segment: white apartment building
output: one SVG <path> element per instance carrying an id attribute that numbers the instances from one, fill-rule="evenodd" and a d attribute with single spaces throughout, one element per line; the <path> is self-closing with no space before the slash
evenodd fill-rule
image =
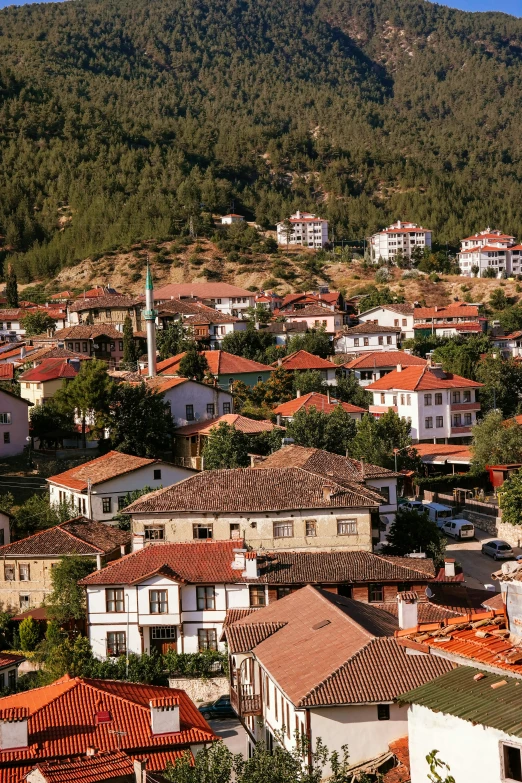
<path id="1" fill-rule="evenodd" d="M 328 221 L 310 213 L 298 211 L 287 219 L 293 229 L 291 233 L 287 231 L 286 224 L 287 220 L 277 223 L 277 241 L 279 245 L 299 245 L 319 249 L 325 246 L 328 242 Z"/>
<path id="2" fill-rule="evenodd" d="M 370 237 L 370 247 L 372 261 L 377 262 L 381 259 L 385 261 L 394 261 L 397 255 L 410 258 L 413 250 L 418 247 L 423 250 L 432 246 L 432 231 L 410 222 L 398 221 Z"/>
<path id="3" fill-rule="evenodd" d="M 444 371 L 439 367 L 427 366 L 411 366 L 403 369 L 399 364 L 395 370 L 365 388 L 373 394 L 373 404 L 369 408 L 369 412 L 378 417 L 392 409 L 402 418 L 409 420 L 411 424 L 411 436 L 414 442 L 449 443 L 455 439 L 470 438 L 480 404 L 477 399 L 477 391 L 483 384 Z"/>
<path id="4" fill-rule="evenodd" d="M 394 327 L 386 326 L 371 322 L 364 322 L 354 327 L 344 327 L 340 335 L 334 338 L 334 352 L 344 354 L 380 351 L 397 351 L 399 347 L 401 332 L 401 327 Z"/>
<path id="5" fill-rule="evenodd" d="M 360 323 L 370 323 L 377 324 L 388 327 L 398 327 L 401 331 L 401 339 L 414 339 L 413 319 L 414 309 L 412 304 L 396 304 L 376 306 L 358 315 Z"/>
<path id="6" fill-rule="evenodd" d="M 486 269 L 493 269 L 497 277 L 501 277 L 504 273 L 508 275 L 522 273 L 522 245 L 515 244 L 515 237 L 488 227 L 483 231 L 461 240 L 461 249 L 457 258 L 462 275 L 471 277 L 475 274 L 481 278 Z"/>

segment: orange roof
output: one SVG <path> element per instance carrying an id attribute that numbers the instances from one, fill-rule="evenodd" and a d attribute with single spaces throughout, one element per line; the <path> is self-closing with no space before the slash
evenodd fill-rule
<path id="1" fill-rule="evenodd" d="M 80 491 L 87 489 L 89 478 L 92 485 L 95 485 L 154 463 L 160 460 L 138 457 L 114 451 L 110 451 L 106 454 L 88 462 L 75 467 L 64 472 L 50 477 L 46 481 Z"/>
<path id="2" fill-rule="evenodd" d="M 206 359 L 209 366 L 210 373 L 216 376 L 223 375 L 230 375 L 246 373 L 265 372 L 273 372 L 273 367 L 219 350 L 212 351 L 208 350 L 202 352 Z M 157 372 L 161 375 L 176 375 L 182 358 L 185 356 L 185 352 L 157 363 Z"/>
<path id="3" fill-rule="evenodd" d="M 37 367 L 29 369 L 21 375 L 19 380 L 23 381 L 38 382 L 40 383 L 53 380 L 57 380 L 63 378 L 75 378 L 78 374 L 78 370 L 66 360 L 59 358 L 49 358 L 43 360 Z"/>
<path id="4" fill-rule="evenodd" d="M 341 366 L 347 369 L 367 369 L 396 366 L 400 364 L 404 367 L 411 366 L 425 366 L 428 362 L 420 357 L 400 351 L 372 351 L 363 354 L 347 363 Z"/>
<path id="5" fill-rule="evenodd" d="M 435 318 L 463 317 L 470 318 L 479 316 L 479 308 L 475 305 L 470 305 L 462 302 L 458 302 L 446 307 L 441 306 L 437 307 L 418 307 L 413 310 L 414 320 L 421 318 Z"/>
<path id="6" fill-rule="evenodd" d="M 423 461 L 438 462 L 453 461 L 462 463 L 471 462 L 472 456 L 469 446 L 446 444 L 421 443 L 415 444 L 414 448 Z"/>
<path id="7" fill-rule="evenodd" d="M 283 417 L 291 417 L 299 410 L 303 408 L 307 410 L 313 407 L 317 410 L 329 414 L 340 405 L 349 413 L 367 413 L 364 408 L 349 403 L 334 401 L 329 401 L 327 396 L 316 392 L 312 392 L 284 403 L 276 407 L 273 412 L 279 414 Z"/>
<path id="8" fill-rule="evenodd" d="M 134 385 L 144 382 L 157 393 L 163 393 L 171 389 L 181 385 L 191 380 L 180 376 L 172 377 L 166 377 L 162 375 L 151 378 L 144 378 L 143 381 L 136 381 L 130 382 Z M 141 372 L 144 376 L 147 371 L 145 370 Z M 197 381 L 191 381 L 194 383 Z"/>
<path id="9" fill-rule="evenodd" d="M 439 369 L 433 369 L 427 366 L 413 366 L 400 371 L 395 370 L 366 387 L 367 390 L 391 390 L 396 389 L 410 391 L 417 391 L 458 388 L 478 388 L 484 385 L 480 383 L 451 373 L 446 373 Z"/>
<path id="10" fill-rule="evenodd" d="M 299 350 L 285 357 L 280 360 L 282 366 L 287 370 L 318 370 L 327 369 L 329 370 L 336 369 L 336 365 L 318 356 L 304 350 Z M 279 365 L 279 360 L 273 363 L 274 368 Z"/>
<path id="11" fill-rule="evenodd" d="M 187 436 L 195 434 L 205 435 L 209 435 L 211 431 L 222 423 L 233 426 L 235 430 L 250 434 L 255 434 L 265 431 L 272 431 L 276 426 L 269 421 L 265 420 L 255 420 L 236 414 L 226 414 L 214 418 L 201 421 L 177 428 L 175 432 L 175 436 Z"/>
<path id="12" fill-rule="evenodd" d="M 191 296 L 189 297 L 208 299 L 226 297 L 244 297 L 253 298 L 254 294 L 250 291 L 227 283 L 215 282 L 217 283 L 191 283 L 169 284 L 160 288 L 155 291 L 154 296 L 154 300 L 175 298 Z"/>
<path id="13" fill-rule="evenodd" d="M 513 236 L 494 231 L 490 232 L 485 231 L 485 232 L 476 233 L 475 235 L 467 237 L 460 241 L 471 241 L 477 239 L 496 239 L 494 240 L 503 239 L 508 239 L 513 240 L 514 238 Z"/>

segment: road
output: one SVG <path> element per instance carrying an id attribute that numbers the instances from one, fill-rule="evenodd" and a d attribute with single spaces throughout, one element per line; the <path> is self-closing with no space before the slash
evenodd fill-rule
<path id="1" fill-rule="evenodd" d="M 491 573 L 500 568 L 502 562 L 496 562 L 492 558 L 481 553 L 482 543 L 493 539 L 493 537 L 475 528 L 476 540 L 470 541 L 456 541 L 451 538 L 447 539 L 446 555 L 455 558 L 462 567 L 465 575 L 466 585 L 470 587 L 484 589 L 484 584 L 493 584 L 496 592 L 499 591 L 499 582 L 491 579 Z M 515 555 L 522 554 L 522 549 L 514 548 Z"/>
<path id="2" fill-rule="evenodd" d="M 210 720 L 209 724 L 215 733 L 221 737 L 226 745 L 232 753 L 236 754 L 240 753 L 246 758 L 247 747 L 246 740 L 246 732 L 241 723 L 238 719 L 226 719 L 224 720 Z"/>

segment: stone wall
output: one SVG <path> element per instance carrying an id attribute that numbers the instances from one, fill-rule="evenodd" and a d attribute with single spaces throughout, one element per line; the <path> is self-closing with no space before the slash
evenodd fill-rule
<path id="1" fill-rule="evenodd" d="M 522 545 L 522 525 L 514 525 L 502 523 L 500 519 L 497 522 L 497 530 L 496 534 L 500 539 L 504 540 L 512 546 L 519 547 Z"/>
<path id="2" fill-rule="evenodd" d="M 218 677 L 210 679 L 194 678 L 180 678 L 169 678 L 169 687 L 184 690 L 194 703 L 198 706 L 202 703 L 214 701 L 222 695 L 229 695 L 229 682 L 227 677 Z"/>

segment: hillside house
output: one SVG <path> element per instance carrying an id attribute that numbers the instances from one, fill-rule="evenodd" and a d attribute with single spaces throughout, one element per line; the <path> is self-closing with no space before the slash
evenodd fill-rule
<path id="1" fill-rule="evenodd" d="M 364 353 L 341 366 L 348 373 L 353 374 L 362 387 L 366 387 L 375 381 L 378 380 L 397 368 L 398 364 L 404 368 L 412 366 L 426 366 L 427 360 L 402 351 L 372 351 Z"/>
<path id="2" fill-rule="evenodd" d="M 183 299 L 196 300 L 222 313 L 242 318 L 246 317 L 248 309 L 255 305 L 255 295 L 250 291 L 225 283 L 215 283 L 191 283 L 171 284 L 161 287 L 155 291 L 154 299 L 159 305 L 175 299 L 185 300 Z"/>
<path id="3" fill-rule="evenodd" d="M 485 271 L 492 269 L 497 277 L 501 277 L 504 273 L 508 275 L 521 273 L 522 259 L 522 245 L 515 243 L 515 236 L 504 234 L 501 231 L 487 227 L 484 231 L 479 232 L 474 235 L 461 240 L 461 250 L 457 255 L 457 259 L 462 275 L 469 277 L 474 276 L 482 277 Z"/>
<path id="4" fill-rule="evenodd" d="M 176 376 L 172 377 L 159 375 L 139 382 L 145 382 L 149 388 L 164 395 L 164 401 L 169 405 L 174 425 L 179 428 L 192 423 L 201 423 L 220 415 L 229 415 L 233 413 L 233 395 L 217 386 L 198 382 L 194 380 Z"/>
<path id="5" fill-rule="evenodd" d="M 80 368 L 80 359 L 73 359 L 50 358 L 42 360 L 37 366 L 27 370 L 18 377 L 21 391 L 21 397 L 33 405 L 40 405 L 51 399 L 58 390 L 78 375 Z"/>
<path id="6" fill-rule="evenodd" d="M 352 327 L 343 327 L 339 335 L 334 338 L 334 347 L 335 353 L 346 354 L 355 354 L 373 351 L 396 351 L 400 348 L 401 327 L 394 327 L 386 326 L 375 323 L 362 323 Z"/>
<path id="7" fill-rule="evenodd" d="M 431 248 L 432 242 L 432 231 L 410 222 L 399 220 L 370 237 L 370 247 L 371 257 L 374 262 L 381 260 L 393 262 L 397 257 L 411 258 L 412 251 L 417 248 L 422 251 L 426 248 Z"/>
<path id="8" fill-rule="evenodd" d="M 209 367 L 209 372 L 216 378 L 218 386 L 222 389 L 229 389 L 235 381 L 240 381 L 253 388 L 257 383 L 267 381 L 274 368 L 221 350 L 214 351 L 203 351 Z M 180 362 L 185 354 L 182 353 L 157 363 L 157 374 L 163 376 L 178 376 Z"/>
<path id="9" fill-rule="evenodd" d="M 299 391 L 296 398 L 281 404 L 274 408 L 273 413 L 277 416 L 279 421 L 283 424 L 291 422 L 296 413 L 300 410 L 308 411 L 312 407 L 319 411 L 329 414 L 333 412 L 337 406 L 341 405 L 346 412 L 356 421 L 360 421 L 366 409 L 348 403 L 340 402 L 330 397 L 329 394 L 322 394 L 315 392 L 302 395 Z"/>
<path id="10" fill-rule="evenodd" d="M 112 325 L 122 331 L 125 318 L 130 316 L 134 331 L 141 331 L 144 327 L 141 314 L 145 304 L 141 297 L 131 297 L 118 294 L 106 294 L 101 296 L 79 298 L 68 307 L 68 320 L 70 326 L 85 325 L 93 326 Z"/>
<path id="11" fill-rule="evenodd" d="M 221 217 L 221 225 L 231 225 L 235 223 L 239 223 L 244 222 L 244 217 L 237 214 L 232 213 Z"/>
<path id="12" fill-rule="evenodd" d="M 414 338 L 413 320 L 414 310 L 413 305 L 396 303 L 398 304 L 383 305 L 377 306 L 359 314 L 358 318 L 361 323 L 372 323 L 384 326 L 396 327 L 400 327 L 401 331 L 400 338 L 401 340 Z"/>
<path id="13" fill-rule="evenodd" d="M 299 350 L 274 362 L 273 367 L 279 366 L 288 371 L 297 373 L 302 372 L 312 371 L 320 373 L 324 383 L 330 386 L 335 386 L 337 382 L 336 374 L 338 366 L 327 360 L 303 350 Z"/>
<path id="14" fill-rule="evenodd" d="M 481 313 L 481 305 L 474 305 L 461 302 L 456 302 L 446 307 L 418 307 L 413 310 L 414 325 L 413 327 L 416 338 L 426 337 L 432 335 L 443 337 L 448 337 L 474 335 L 479 335 L 485 332 L 487 328 L 487 320 Z"/>
<path id="15" fill-rule="evenodd" d="M 328 242 L 328 221 L 319 217 L 312 213 L 297 211 L 286 221 L 279 222 L 276 227 L 277 233 L 277 243 L 284 246 L 295 245 L 317 249 L 323 248 Z"/>
<path id="16" fill-rule="evenodd" d="M 29 400 L 0 388 L 0 459 L 21 454 L 28 445 L 29 431 L 29 412 L 33 403 Z"/>
<path id="17" fill-rule="evenodd" d="M 338 332 L 342 327 L 344 322 L 344 314 L 336 310 L 332 310 L 328 307 L 316 304 L 302 308 L 285 310 L 284 314 L 288 322 L 305 323 L 309 329 L 320 329 L 325 331 L 328 335 L 332 336 Z"/>

